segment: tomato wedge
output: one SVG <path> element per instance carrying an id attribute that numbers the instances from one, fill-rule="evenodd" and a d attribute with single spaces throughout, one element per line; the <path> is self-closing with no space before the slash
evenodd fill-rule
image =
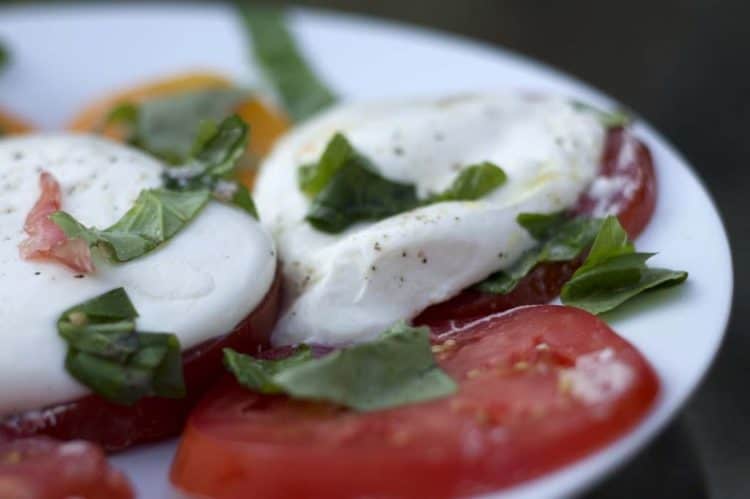
<path id="1" fill-rule="evenodd" d="M 110 467 L 103 452 L 95 446 L 84 441 L 59 442 L 46 438 L 33 438 L 0 443 L 0 497 L 7 499 L 50 499 L 75 498 L 98 499 L 130 499 L 134 497 L 128 482 L 124 475 Z"/>
<path id="2" fill-rule="evenodd" d="M 448 498 L 491 491 L 533 478 L 599 449 L 633 427 L 653 405 L 658 393 L 658 380 L 644 357 L 598 318 L 577 308 L 546 305 L 520 308 L 484 319 L 433 344 L 439 364 L 460 384 L 458 393 L 447 398 L 378 412 L 358 413 L 324 403 L 295 401 L 283 396 L 258 395 L 244 389 L 228 378 L 211 391 L 191 415 L 171 471 L 172 482 L 185 492 L 220 499 L 246 498 L 281 499 L 316 496 L 331 499 L 362 497 L 395 498 Z"/>
<path id="3" fill-rule="evenodd" d="M 187 395 L 184 399 L 146 398 L 129 407 L 112 403 L 96 395 L 90 395 L 74 401 L 24 413 L 0 417 L 0 436 L 15 438 L 37 435 L 46 435 L 63 440 L 82 439 L 95 442 L 109 451 L 120 450 L 135 444 L 163 439 L 180 433 L 189 412 L 203 394 L 224 372 L 222 364 L 222 348 L 230 348 L 246 352 L 254 352 L 268 346 L 270 334 L 277 318 L 280 297 L 281 281 L 278 274 L 271 288 L 260 305 L 237 326 L 231 333 L 203 343 L 184 352 L 183 364 Z"/>
<path id="4" fill-rule="evenodd" d="M 601 215 L 605 213 L 616 213 L 620 222 L 631 238 L 635 239 L 647 225 L 654 211 L 656 199 L 656 181 L 652 158 L 647 147 L 624 128 L 615 128 L 608 132 L 599 175 L 616 187 L 596 196 L 589 192 L 582 195 L 574 211 L 578 214 Z M 519 306 L 546 303 L 557 297 L 563 285 L 581 264 L 582 258 L 569 262 L 542 263 L 536 266 L 510 293 L 503 295 L 484 293 L 471 289 L 466 290 L 451 299 L 427 308 L 414 320 L 415 324 L 431 326 L 434 331 L 444 331 L 479 318 Z"/>

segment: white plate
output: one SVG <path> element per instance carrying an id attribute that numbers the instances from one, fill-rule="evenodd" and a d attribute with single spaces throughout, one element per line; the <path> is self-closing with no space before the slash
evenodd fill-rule
<path id="1" fill-rule="evenodd" d="M 141 80 L 193 68 L 212 68 L 250 84 L 256 77 L 248 62 L 246 42 L 234 13 L 226 6 L 166 4 L 129 6 L 15 7 L 0 9 L 0 37 L 12 46 L 15 63 L 0 79 L 0 102 L 48 129 L 60 126 L 90 99 Z M 674 416 L 701 379 L 718 349 L 728 318 L 732 288 L 732 268 L 727 238 L 713 203 L 686 161 L 648 125 L 639 121 L 634 129 L 652 149 L 659 179 L 659 199 L 654 219 L 637 243 L 640 250 L 660 252 L 653 263 L 690 272 L 689 282 L 681 288 L 657 292 L 607 318 L 615 329 L 634 344 L 652 361 L 662 381 L 663 392 L 655 410 L 630 434 L 605 449 L 559 471 L 491 497 L 501 498 L 564 497 L 581 492 L 636 453 Z M 421 29 L 350 16 L 295 11 L 292 26 L 315 65 L 337 91 L 348 99 L 461 92 L 507 86 L 564 93 L 605 107 L 613 102 L 579 81 L 500 49 Z M 166 476 L 174 442 L 130 451 L 112 460 L 129 474 L 143 499 L 169 496 Z"/>

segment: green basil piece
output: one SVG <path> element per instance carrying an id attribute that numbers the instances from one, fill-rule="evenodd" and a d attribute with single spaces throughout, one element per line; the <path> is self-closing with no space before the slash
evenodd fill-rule
<path id="1" fill-rule="evenodd" d="M 366 159 L 360 156 L 355 156 L 336 172 L 326 186 L 313 200 L 305 219 L 318 230 L 330 233 L 338 233 L 358 222 L 379 220 L 418 207 L 419 203 L 414 185 L 396 182 L 387 179 L 376 172 Z"/>
<path id="2" fill-rule="evenodd" d="M 0 43 L 0 72 L 4 71 L 8 65 L 10 61 L 10 53 L 7 47 L 4 43 Z"/>
<path id="3" fill-rule="evenodd" d="M 507 179 L 505 172 L 498 166 L 490 162 L 484 162 L 479 164 L 470 166 L 462 170 L 453 182 L 451 186 L 444 192 L 436 195 L 425 203 L 427 204 L 450 201 L 471 201 L 479 199 L 489 194 L 505 183 Z"/>
<path id="4" fill-rule="evenodd" d="M 289 115 L 296 121 L 301 121 L 332 105 L 335 101 L 334 95 L 318 77 L 303 57 L 286 25 L 283 12 L 279 9 L 239 6 L 242 19 L 252 42 L 253 54 L 261 69 L 276 91 Z"/>
<path id="5" fill-rule="evenodd" d="M 243 386 L 262 393 L 284 393 L 297 399 L 330 401 L 360 411 L 378 410 L 435 399 L 453 394 L 457 389 L 456 383 L 438 367 L 433 357 L 427 328 L 414 328 L 399 322 L 374 341 L 339 350 L 319 358 L 313 358 L 308 349 L 300 349 L 291 358 L 278 361 L 260 360 L 225 349 L 225 364 Z"/>
<path id="6" fill-rule="evenodd" d="M 538 241 L 538 245 L 523 254 L 516 263 L 507 269 L 497 272 L 475 286 L 477 290 L 488 293 L 497 294 L 506 294 L 512 291 L 518 283 L 538 264 L 544 262 L 561 262 L 575 259 L 592 244 L 602 225 L 602 220 L 584 217 L 569 218 L 563 213 L 551 214 L 519 214 L 516 221 L 524 228 Z"/>
<path id="7" fill-rule="evenodd" d="M 633 244 L 628 241 L 627 234 L 620 225 L 616 217 L 610 216 L 604 221 L 585 262 L 562 288 L 561 299 L 564 304 L 584 309 L 594 314 L 598 314 L 609 311 L 645 291 L 677 285 L 685 281 L 688 276 L 687 272 L 647 267 L 646 262 L 653 254 L 635 252 Z"/>
<path id="8" fill-rule="evenodd" d="M 106 123 L 119 123 L 129 128 L 129 143 L 171 164 L 179 164 L 188 161 L 194 152 L 196 140 L 204 131 L 205 123 L 217 123 L 232 115 L 235 108 L 251 94 L 247 91 L 235 88 L 220 88 L 186 92 L 152 99 L 139 104 L 124 102 L 111 110 Z"/>
<path id="9" fill-rule="evenodd" d="M 602 125 L 606 128 L 615 128 L 624 127 L 628 125 L 632 122 L 632 118 L 629 113 L 621 109 L 610 111 L 604 111 L 592 105 L 579 101 L 572 101 L 573 109 L 595 115 Z"/>
<path id="10" fill-rule="evenodd" d="M 434 195 L 419 201 L 414 185 L 390 180 L 379 174 L 368 158 L 358 153 L 342 134 L 337 133 L 330 141 L 317 163 L 298 167 L 298 186 L 312 201 L 306 220 L 318 230 L 331 233 L 339 233 L 355 223 L 365 221 L 375 221 L 422 206 L 440 202 L 477 200 L 495 190 L 506 181 L 506 175 L 500 167 L 488 162 L 470 166 L 463 170 L 445 192 Z"/>
<path id="11" fill-rule="evenodd" d="M 205 206 L 211 198 L 211 193 L 207 190 L 176 192 L 164 189 L 149 189 L 141 192 L 134 205 L 122 218 L 109 228 L 101 230 L 84 226 L 67 213 L 60 211 L 51 215 L 51 220 L 57 224 L 69 238 L 85 240 L 91 247 L 99 247 L 106 257 L 115 262 L 126 262 L 139 257 L 153 250 L 171 238 L 188 224 Z"/>
<path id="12" fill-rule="evenodd" d="M 319 161 L 315 164 L 301 166 L 298 171 L 298 181 L 300 189 L 309 197 L 313 198 L 322 191 L 331 180 L 335 173 L 341 169 L 349 160 L 353 159 L 356 153 L 347 139 L 342 134 L 337 133 L 329 142 Z"/>
<path id="13" fill-rule="evenodd" d="M 118 288 L 66 310 L 57 321 L 58 333 L 68 346 L 65 365 L 70 374 L 97 394 L 115 403 L 130 405 L 147 396 L 178 398 L 184 397 L 185 391 L 182 369 L 181 349 L 178 339 L 173 334 L 136 332 L 135 321 L 138 314 L 124 289 Z"/>
<path id="14" fill-rule="evenodd" d="M 246 150 L 249 130 L 247 125 L 239 116 L 233 115 L 223 120 L 220 124 L 210 121 L 203 122 L 194 142 L 190 159 L 183 165 L 165 169 L 164 180 L 167 188 L 178 191 L 210 189 L 218 200 L 233 204 L 257 219 L 258 215 L 254 202 L 247 188 L 232 178 L 232 174 Z"/>

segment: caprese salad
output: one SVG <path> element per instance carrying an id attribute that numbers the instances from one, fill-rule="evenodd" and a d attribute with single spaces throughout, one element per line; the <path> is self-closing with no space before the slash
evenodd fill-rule
<path id="1" fill-rule="evenodd" d="M 68 132 L 37 133 L 10 116 L 0 122 L 0 227 L 0 318 L 13 335 L 0 354 L 0 497 L 132 497 L 126 478 L 108 466 L 103 453 L 184 433 L 171 470 L 171 481 L 183 494 L 215 498 L 453 498 L 496 490 L 549 472 L 603 447 L 638 424 L 659 397 L 659 380 L 646 359 L 598 317 L 642 293 L 684 282 L 687 273 L 648 266 L 649 253 L 636 252 L 633 241 L 649 222 L 657 199 L 656 174 L 648 149 L 630 130 L 627 115 L 599 110 L 566 97 L 510 91 L 370 102 L 340 102 L 302 58 L 278 11 L 242 9 L 257 62 L 275 90 L 269 95 L 245 89 L 213 73 L 186 73 L 95 101 L 72 121 Z"/>

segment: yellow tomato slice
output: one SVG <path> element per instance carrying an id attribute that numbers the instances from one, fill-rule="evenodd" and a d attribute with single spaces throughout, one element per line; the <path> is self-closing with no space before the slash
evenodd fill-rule
<path id="1" fill-rule="evenodd" d="M 0 110 L 0 130 L 3 134 L 10 135 L 27 133 L 32 131 L 34 127 L 22 119 L 7 111 Z"/>
<path id="2" fill-rule="evenodd" d="M 223 76 L 208 72 L 192 72 L 161 79 L 119 92 L 94 102 L 81 111 L 69 124 L 68 128 L 73 131 L 101 133 L 115 140 L 123 140 L 125 131 L 121 127 L 114 125 L 103 126 L 109 112 L 118 105 L 126 102 L 139 103 L 151 99 L 178 93 L 218 88 L 228 88 L 233 85 L 231 81 Z M 253 165 L 270 151 L 276 140 L 290 128 L 290 123 L 284 114 L 259 98 L 253 97 L 240 103 L 236 109 L 237 114 L 250 125 L 251 129 L 248 151 L 249 155 L 248 161 L 243 161 L 244 165 Z M 255 169 L 241 166 L 238 172 L 238 178 L 249 187 L 253 184 L 255 174 Z"/>

